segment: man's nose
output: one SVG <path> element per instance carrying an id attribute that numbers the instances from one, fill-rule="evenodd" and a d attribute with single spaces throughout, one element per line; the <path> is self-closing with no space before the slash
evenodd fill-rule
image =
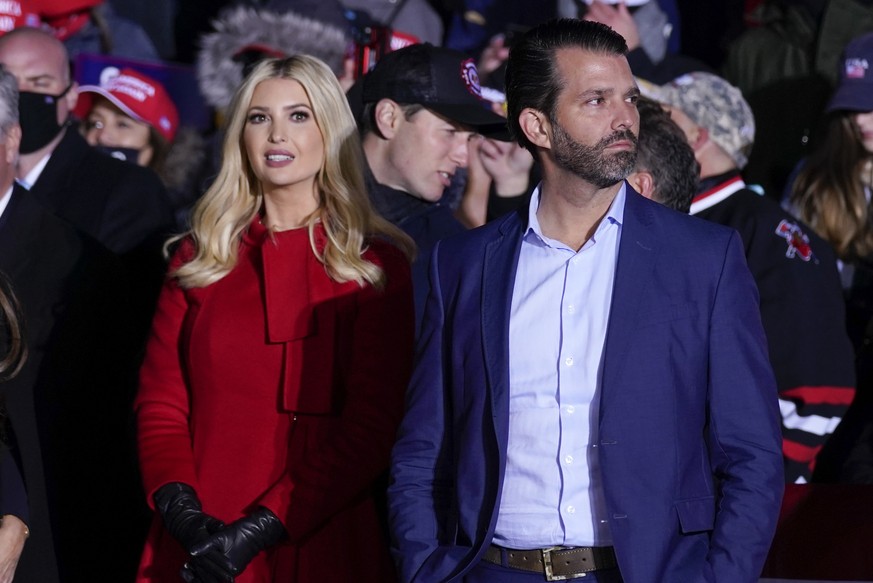
<path id="1" fill-rule="evenodd" d="M 463 168 L 467 168 L 469 157 L 470 134 L 458 134 L 455 139 L 452 150 L 450 154 L 450 160 L 454 163 Z"/>
<path id="2" fill-rule="evenodd" d="M 639 115 L 635 104 L 622 102 L 617 106 L 613 122 L 613 129 L 629 129 L 637 125 L 638 125 Z"/>

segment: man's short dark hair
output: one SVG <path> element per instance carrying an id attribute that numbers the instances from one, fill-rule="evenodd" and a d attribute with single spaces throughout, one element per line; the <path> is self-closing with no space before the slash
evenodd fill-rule
<path id="1" fill-rule="evenodd" d="M 519 124 L 519 115 L 526 107 L 545 113 L 553 120 L 556 100 L 565 83 L 555 65 L 557 49 L 578 48 L 600 54 L 626 55 L 628 49 L 624 38 L 609 27 L 597 22 L 574 19 L 554 19 L 531 29 L 523 35 L 510 51 L 505 78 L 507 102 L 508 124 L 511 136 L 521 145 L 533 153 L 534 147 L 525 136 Z"/>
<path id="2" fill-rule="evenodd" d="M 651 174 L 654 182 L 654 199 L 664 205 L 687 214 L 699 184 L 700 167 L 683 131 L 672 119 L 669 112 L 665 111 L 659 103 L 646 98 L 640 97 L 637 103 L 640 119 L 640 124 L 636 171 L 645 171 Z"/>

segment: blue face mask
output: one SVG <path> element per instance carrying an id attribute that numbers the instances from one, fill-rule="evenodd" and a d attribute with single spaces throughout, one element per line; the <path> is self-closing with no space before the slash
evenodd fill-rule
<path id="1" fill-rule="evenodd" d="M 19 122 L 23 133 L 19 150 L 23 154 L 28 154 L 39 150 L 48 144 L 62 131 L 66 124 L 57 124 L 57 103 L 65 96 L 73 84 L 69 84 L 60 95 L 53 95 L 23 91 L 19 92 Z"/>

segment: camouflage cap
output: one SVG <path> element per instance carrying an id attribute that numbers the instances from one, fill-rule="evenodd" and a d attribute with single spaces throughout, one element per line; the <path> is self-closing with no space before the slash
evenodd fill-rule
<path id="1" fill-rule="evenodd" d="M 680 110 L 695 123 L 708 131 L 710 139 L 723 149 L 735 162 L 738 167 L 743 168 L 746 164 L 755 138 L 755 123 L 752 110 L 739 89 L 720 77 L 706 72 L 694 72 L 680 76 L 665 86 L 655 87 L 640 84 L 641 92 L 648 97 Z"/>

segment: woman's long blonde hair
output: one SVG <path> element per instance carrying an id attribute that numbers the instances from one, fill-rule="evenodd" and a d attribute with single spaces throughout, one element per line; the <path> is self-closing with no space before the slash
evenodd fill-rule
<path id="1" fill-rule="evenodd" d="M 230 272 L 236 264 L 241 236 L 263 207 L 263 190 L 252 170 L 242 141 L 248 107 L 257 84 L 269 79 L 290 79 L 300 83 L 310 100 L 314 117 L 324 140 L 324 163 L 315 180 L 320 205 L 309 219 L 308 226 L 312 249 L 332 279 L 341 282 L 352 281 L 380 286 L 384 283 L 384 274 L 380 268 L 362 257 L 368 237 L 381 236 L 390 240 L 411 257 L 414 245 L 409 237 L 374 212 L 365 189 L 362 154 L 355 122 L 344 94 L 333 72 L 321 61 L 309 55 L 297 55 L 282 59 L 267 59 L 256 66 L 238 89 L 231 104 L 222 150 L 222 164 L 216 180 L 194 207 L 190 232 L 174 238 L 169 243 L 190 236 L 194 243 L 194 257 L 172 273 L 184 288 L 204 287 L 218 281 Z M 327 237 L 323 251 L 317 248 L 313 228 L 320 221 Z"/>
<path id="2" fill-rule="evenodd" d="M 808 158 L 804 167 L 793 184 L 790 199 L 800 218 L 809 224 L 821 237 L 830 242 L 842 260 L 852 262 L 870 255 L 873 251 L 873 225 L 862 179 L 863 170 L 869 167 L 871 155 L 864 146 L 861 135 L 851 112 L 837 112 L 828 117 L 825 135 L 822 142 Z"/>

